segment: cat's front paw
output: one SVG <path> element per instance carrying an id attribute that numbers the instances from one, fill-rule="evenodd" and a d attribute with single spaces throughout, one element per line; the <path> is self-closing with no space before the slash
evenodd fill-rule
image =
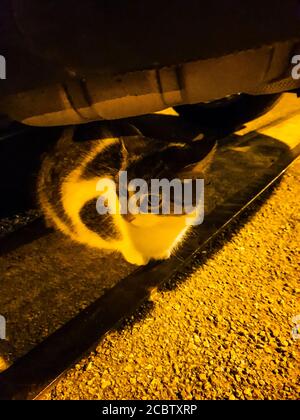
<path id="1" fill-rule="evenodd" d="M 137 253 L 123 254 L 124 257 L 129 263 L 140 266 L 148 264 L 150 260 L 156 260 L 156 261 L 169 259 L 171 255 L 171 254 L 170 250 L 161 254 L 151 255 L 153 256 L 147 256 Z"/>
<path id="2" fill-rule="evenodd" d="M 123 255 L 126 261 L 132 264 L 140 266 L 146 265 L 150 260 L 150 258 L 137 253 L 123 253 Z"/>

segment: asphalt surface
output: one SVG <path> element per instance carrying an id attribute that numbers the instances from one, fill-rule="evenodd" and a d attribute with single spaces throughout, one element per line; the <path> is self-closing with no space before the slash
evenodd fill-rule
<path id="1" fill-rule="evenodd" d="M 50 399 L 240 399 L 298 399 L 300 388 L 299 376 L 300 362 L 299 342 L 291 338 L 292 318 L 300 312 L 300 286 L 299 282 L 300 230 L 299 218 L 300 202 L 300 160 L 298 159 L 271 193 L 266 194 L 219 238 L 213 246 L 194 258 L 190 272 L 172 280 L 163 290 L 157 291 L 147 303 L 118 330 L 110 333 L 90 356 L 85 358 L 68 373 L 45 398 Z"/>

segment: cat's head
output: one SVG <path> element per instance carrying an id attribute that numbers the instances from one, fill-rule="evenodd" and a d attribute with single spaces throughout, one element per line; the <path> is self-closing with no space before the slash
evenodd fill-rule
<path id="1" fill-rule="evenodd" d="M 187 189 L 187 183 L 192 189 L 193 195 L 191 205 L 196 205 L 197 196 L 195 194 L 195 181 L 203 178 L 207 170 L 210 166 L 216 150 L 216 140 L 205 140 L 202 133 L 190 141 L 172 141 L 168 142 L 144 137 L 136 128 L 131 126 L 131 133 L 125 136 L 121 136 L 119 140 L 121 144 L 122 162 L 120 169 L 114 180 L 119 188 L 120 174 L 125 175 L 128 188 L 127 193 L 128 200 L 138 189 L 139 203 L 144 205 L 140 212 L 142 216 L 148 213 L 155 213 L 158 215 L 174 215 L 178 211 L 178 207 L 183 199 L 184 189 Z M 168 212 L 163 206 L 163 200 L 170 200 Z M 164 185 L 168 185 L 168 181 L 170 186 L 169 194 L 165 197 Z M 129 210 L 129 215 L 128 220 L 134 220 Z M 181 190 L 176 189 L 181 184 Z M 140 191 L 145 187 L 145 192 Z M 121 189 L 117 188 L 118 194 Z M 139 188 L 134 188 L 136 184 Z M 148 210 L 146 204 L 148 201 Z"/>
<path id="2" fill-rule="evenodd" d="M 180 141 L 172 141 L 168 142 L 156 139 L 147 138 L 132 126 L 126 126 L 125 133 L 112 136 L 116 141 L 107 146 L 94 160 L 96 164 L 106 155 L 106 162 L 108 167 L 115 167 L 114 171 L 108 173 L 109 180 L 113 181 L 115 188 L 108 194 L 101 191 L 101 185 L 99 189 L 99 204 L 112 205 L 108 202 L 112 197 L 112 203 L 124 203 L 125 193 L 125 208 L 118 206 L 114 208 L 113 212 L 110 216 L 116 228 L 120 230 L 123 241 L 123 247 L 121 251 L 128 261 L 138 264 L 143 264 L 152 259 L 159 259 L 168 257 L 173 249 L 181 240 L 188 228 L 199 215 L 198 211 L 199 197 L 196 193 L 195 186 L 196 180 L 202 179 L 212 160 L 216 147 L 215 141 L 203 139 L 202 134 L 188 142 Z M 192 190 L 192 199 L 187 215 L 187 207 L 183 201 L 187 182 Z M 169 186 L 169 193 L 160 188 L 153 190 L 153 182 L 162 181 Z M 92 171 L 95 176 L 97 172 L 96 165 Z M 143 191 L 140 183 L 146 187 Z"/>

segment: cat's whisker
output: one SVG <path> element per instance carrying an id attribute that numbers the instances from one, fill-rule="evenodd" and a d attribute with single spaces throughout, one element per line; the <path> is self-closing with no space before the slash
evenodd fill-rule
<path id="1" fill-rule="evenodd" d="M 179 261 L 183 263 L 185 263 L 185 260 L 177 255 L 176 254 L 175 252 L 173 255 L 172 253 L 172 257 L 177 259 Z"/>

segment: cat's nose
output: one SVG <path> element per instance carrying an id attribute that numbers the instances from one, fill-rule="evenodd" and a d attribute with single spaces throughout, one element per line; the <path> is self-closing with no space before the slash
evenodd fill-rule
<path id="1" fill-rule="evenodd" d="M 128 223 L 131 223 L 135 218 L 135 216 L 130 213 L 126 214 L 124 214 L 123 217 Z"/>

